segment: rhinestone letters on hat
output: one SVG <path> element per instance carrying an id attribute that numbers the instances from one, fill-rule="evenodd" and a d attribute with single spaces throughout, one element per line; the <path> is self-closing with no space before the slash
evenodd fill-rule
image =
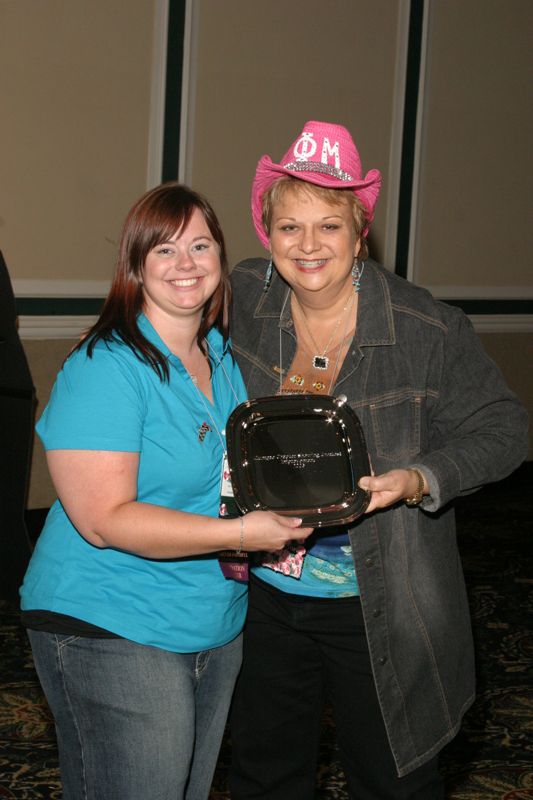
<path id="1" fill-rule="evenodd" d="M 293 151 L 296 161 L 285 165 L 285 169 L 291 169 L 295 171 L 302 171 L 305 165 L 306 171 L 313 171 L 331 175 L 341 180 L 354 180 L 349 174 L 341 169 L 339 141 L 334 141 L 333 145 L 326 135 L 322 140 L 321 163 L 315 161 L 310 162 L 317 150 L 317 143 L 312 132 L 304 131 L 294 145 Z M 330 157 L 334 157 L 335 167 L 331 166 L 328 162 Z"/>
<path id="2" fill-rule="evenodd" d="M 293 150 L 295 158 L 299 161 L 305 161 L 310 158 L 315 154 L 317 147 L 317 143 L 313 138 L 313 134 L 309 132 L 303 132 L 301 136 L 295 144 Z"/>
<path id="3" fill-rule="evenodd" d="M 323 164 L 328 164 L 328 156 L 335 156 L 335 168 L 340 169 L 339 141 L 336 141 L 332 146 L 328 138 L 324 136 L 322 151 L 321 160 Z"/>
<path id="4" fill-rule="evenodd" d="M 292 162 L 284 165 L 284 168 L 296 172 L 314 172 L 329 175 L 343 181 L 354 181 L 353 177 L 348 173 L 331 165 L 318 162 L 300 161 Z"/>

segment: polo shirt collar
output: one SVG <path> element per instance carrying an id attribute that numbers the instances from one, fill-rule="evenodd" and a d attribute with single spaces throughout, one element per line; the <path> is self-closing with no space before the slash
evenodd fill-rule
<path id="1" fill-rule="evenodd" d="M 142 311 L 137 318 L 137 322 L 139 329 L 146 339 L 156 346 L 165 357 L 170 360 L 176 358 L 162 339 L 151 322 Z M 219 330 L 215 328 L 211 328 L 206 336 L 210 349 L 214 351 L 220 360 L 224 356 L 229 346 L 229 343 L 224 344 L 222 335 Z M 218 363 L 216 359 L 211 368 L 216 369 Z"/>

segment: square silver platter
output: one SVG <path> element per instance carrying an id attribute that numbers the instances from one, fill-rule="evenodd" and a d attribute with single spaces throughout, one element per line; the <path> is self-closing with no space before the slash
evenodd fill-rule
<path id="1" fill-rule="evenodd" d="M 369 502 L 370 494 L 357 486 L 359 478 L 370 473 L 369 458 L 360 421 L 343 396 L 336 398 L 329 395 L 293 394 L 259 398 L 240 404 L 231 414 L 226 427 L 228 458 L 235 499 L 243 514 L 254 510 L 271 510 L 279 514 L 302 517 L 304 526 L 320 527 L 347 524 L 363 514 Z"/>

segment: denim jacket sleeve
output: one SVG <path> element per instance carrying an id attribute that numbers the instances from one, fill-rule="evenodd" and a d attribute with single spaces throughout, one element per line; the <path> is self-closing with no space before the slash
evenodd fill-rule
<path id="1" fill-rule="evenodd" d="M 431 448 L 412 464 L 424 471 L 430 487 L 430 496 L 424 500 L 423 507 L 426 511 L 435 511 L 459 495 L 472 492 L 484 484 L 496 481 L 513 471 L 527 456 L 527 414 L 512 391 L 508 388 L 498 367 L 487 355 L 468 318 L 458 309 L 446 306 L 443 313 L 446 324 L 446 333 L 439 353 L 441 369 L 438 399 L 429 421 Z"/>

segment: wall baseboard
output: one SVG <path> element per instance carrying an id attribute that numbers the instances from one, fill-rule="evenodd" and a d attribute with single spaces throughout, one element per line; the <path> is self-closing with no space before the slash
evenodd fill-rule
<path id="1" fill-rule="evenodd" d="M 40 299 L 53 298 L 105 298 L 110 291 L 111 281 L 79 280 L 33 279 L 12 279 L 12 285 L 14 293 L 17 298 L 36 298 Z"/>
<path id="2" fill-rule="evenodd" d="M 533 314 L 492 314 L 481 315 L 477 314 L 468 314 L 469 318 L 478 333 L 528 333 L 533 332 Z"/>
<path id="3" fill-rule="evenodd" d="M 21 340 L 79 339 L 83 333 L 97 321 L 97 316 L 30 316 L 20 315 L 18 319 L 18 330 Z"/>
<path id="4" fill-rule="evenodd" d="M 72 339 L 79 339 L 84 332 L 96 322 L 97 316 L 30 316 L 22 315 L 18 317 L 19 325 L 19 336 L 23 340 Z M 527 314 L 511 314 L 507 315 L 469 315 L 475 329 L 479 333 L 516 333 L 533 332 L 533 315 Z"/>

